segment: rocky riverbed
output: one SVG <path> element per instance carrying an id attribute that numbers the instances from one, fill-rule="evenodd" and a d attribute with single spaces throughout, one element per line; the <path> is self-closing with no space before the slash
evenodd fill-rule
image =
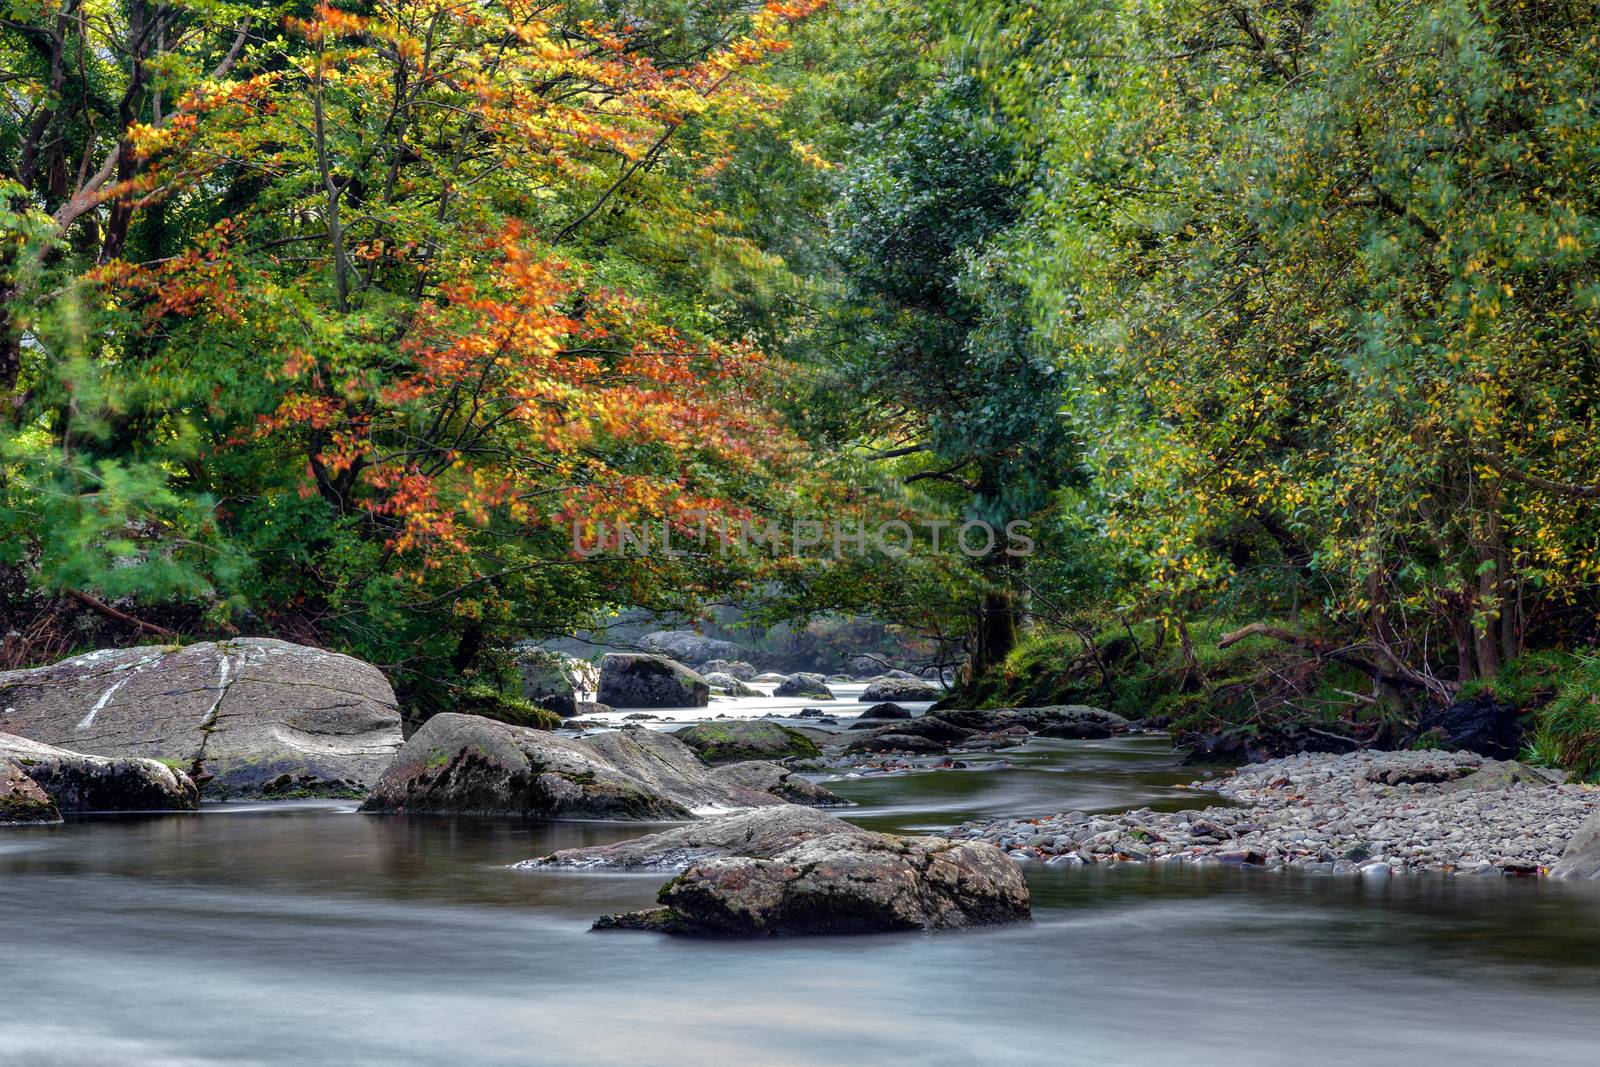
<path id="1" fill-rule="evenodd" d="M 1464 753 L 1422 752 L 1303 754 L 1245 767 L 1213 781 L 1195 781 L 1189 788 L 1214 793 L 1222 803 L 1170 814 L 1137 809 L 1120 814 L 1097 815 L 1074 811 L 1045 816 L 963 824 L 947 832 L 952 839 L 992 841 L 1015 859 L 1074 864 L 1125 862 L 1211 862 L 1381 877 L 1417 871 L 1533 875 L 1547 873 L 1586 817 L 1600 810 L 1600 789 L 1564 783 L 1559 774 Z"/>

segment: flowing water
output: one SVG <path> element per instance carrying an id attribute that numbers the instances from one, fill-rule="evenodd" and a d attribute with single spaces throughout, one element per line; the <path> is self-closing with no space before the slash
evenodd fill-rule
<path id="1" fill-rule="evenodd" d="M 196 815 L 101 817 L 0 833 L 0 1064 L 35 1065 L 616 1065 L 862 1065 L 1499 1063 L 1524 1058 L 1589 1062 L 1600 1042 L 1600 886 L 1441 876 L 1371 881 L 1248 871 L 1030 866 L 1036 923 L 976 933 L 725 943 L 588 931 L 594 915 L 649 904 L 663 876 L 530 872 L 506 865 L 557 848 L 634 836 L 639 826 L 363 816 L 341 802 L 214 806 Z M 848 817 L 885 829 L 926 829 L 974 817 L 1071 808 L 1185 807 L 1196 798 L 1174 786 L 1192 777 L 1155 738 L 1039 743 L 1002 755 L 1006 767 L 843 777 L 828 784 L 863 804 Z"/>

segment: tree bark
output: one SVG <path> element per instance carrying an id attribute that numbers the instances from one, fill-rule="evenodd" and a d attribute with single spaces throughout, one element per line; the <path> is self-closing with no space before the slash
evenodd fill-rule
<path id="1" fill-rule="evenodd" d="M 1004 663 L 1016 644 L 1018 631 L 1016 596 L 1008 589 L 992 589 L 984 593 L 978 609 L 971 677 L 978 678 Z"/>

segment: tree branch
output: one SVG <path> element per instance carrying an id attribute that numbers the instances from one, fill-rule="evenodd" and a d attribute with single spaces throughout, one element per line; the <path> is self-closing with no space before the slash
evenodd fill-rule
<path id="1" fill-rule="evenodd" d="M 1574 483 L 1545 478 L 1527 473 L 1508 466 L 1497 456 L 1491 453 L 1487 453 L 1482 456 L 1484 464 L 1510 480 L 1564 496 L 1587 499 L 1600 498 L 1600 485 Z"/>
<path id="2" fill-rule="evenodd" d="M 135 627 L 139 630 L 175 640 L 180 636 L 176 631 L 142 620 L 79 590 L 69 588 L 64 591 L 67 595 L 95 611 L 115 620 Z"/>

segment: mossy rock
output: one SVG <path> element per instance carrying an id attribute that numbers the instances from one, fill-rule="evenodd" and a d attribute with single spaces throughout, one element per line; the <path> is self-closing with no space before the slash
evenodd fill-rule
<path id="1" fill-rule="evenodd" d="M 695 750 L 704 761 L 711 764 L 731 763 L 749 760 L 776 760 L 791 757 L 811 758 L 821 754 L 817 745 L 799 731 L 767 721 L 723 721 L 704 723 L 678 731 L 673 735 Z"/>
<path id="2" fill-rule="evenodd" d="M 458 713 L 474 715 L 513 725 L 536 729 L 553 730 L 559 727 L 562 720 L 560 715 L 520 697 L 509 695 L 486 686 L 476 685 L 465 690 L 457 700 L 455 709 Z"/>

